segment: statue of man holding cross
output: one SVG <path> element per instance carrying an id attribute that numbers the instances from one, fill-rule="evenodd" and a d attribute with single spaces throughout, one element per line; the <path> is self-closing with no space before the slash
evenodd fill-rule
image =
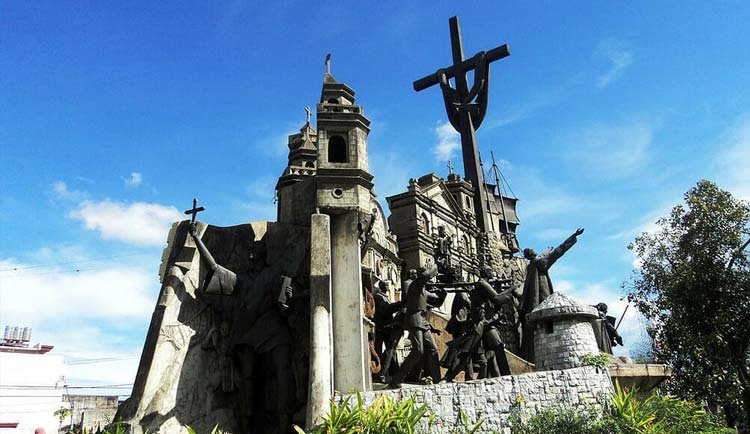
<path id="1" fill-rule="evenodd" d="M 253 242 L 248 253 L 249 269 L 242 273 L 236 273 L 218 264 L 197 233 L 195 215 L 204 209 L 194 200 L 192 209 L 184 212 L 192 217 L 189 232 L 200 254 L 202 261 L 209 269 L 207 280 L 203 287 L 204 294 L 238 297 L 233 312 L 231 329 L 229 333 L 230 347 L 239 365 L 240 383 L 240 398 L 239 418 L 244 432 L 253 432 L 254 408 L 265 403 L 254 403 L 258 383 L 271 379 L 276 400 L 276 411 L 279 434 L 291 432 L 291 420 L 294 409 L 295 385 L 291 363 L 291 340 L 288 323 L 282 314 L 287 299 L 291 298 L 290 279 L 280 276 L 266 265 L 266 246 L 261 240 Z M 266 373 L 256 372 L 258 366 L 272 366 L 272 372 Z"/>

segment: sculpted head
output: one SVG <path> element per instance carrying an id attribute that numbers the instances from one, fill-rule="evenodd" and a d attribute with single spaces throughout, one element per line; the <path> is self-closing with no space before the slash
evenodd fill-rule
<path id="1" fill-rule="evenodd" d="M 524 258 L 528 260 L 532 260 L 536 258 L 537 254 L 535 250 L 531 248 L 525 248 L 523 251 Z"/>
<path id="2" fill-rule="evenodd" d="M 384 294 L 388 294 L 389 292 L 389 286 L 388 282 L 384 281 L 380 280 L 382 281 L 379 281 L 375 289 L 374 287 L 375 292 L 379 292 Z"/>
<path id="3" fill-rule="evenodd" d="M 494 276 L 494 271 L 491 267 L 487 266 L 486 266 L 481 269 L 481 270 L 480 274 L 482 278 L 487 279 L 492 279 Z"/>
<path id="4" fill-rule="evenodd" d="M 439 226 L 438 227 L 438 233 L 440 237 L 445 236 L 445 226 L 441 225 Z"/>
<path id="5" fill-rule="evenodd" d="M 418 273 L 416 269 L 411 269 L 408 271 L 407 278 L 413 280 L 417 278 Z"/>

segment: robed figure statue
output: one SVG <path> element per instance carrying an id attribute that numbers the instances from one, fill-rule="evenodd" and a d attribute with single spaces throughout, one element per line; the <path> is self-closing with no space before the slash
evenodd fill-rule
<path id="1" fill-rule="evenodd" d="M 567 252 L 577 241 L 577 237 L 584 232 L 584 228 L 579 228 L 559 246 L 552 250 L 538 255 L 532 248 L 523 249 L 524 257 L 528 260 L 521 304 L 519 310 L 521 320 L 523 325 L 522 342 L 522 350 L 523 356 L 527 361 L 534 362 L 534 351 L 533 330 L 526 322 L 526 316 L 553 292 L 553 286 L 549 276 L 548 271 L 557 260 Z"/>

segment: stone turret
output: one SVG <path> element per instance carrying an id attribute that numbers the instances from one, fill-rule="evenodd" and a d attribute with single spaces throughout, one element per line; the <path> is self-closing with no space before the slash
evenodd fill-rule
<path id="1" fill-rule="evenodd" d="M 528 315 L 527 320 L 535 328 L 534 337 L 534 347 L 537 370 L 553 370 L 575 368 L 583 365 L 582 359 L 585 354 L 598 354 L 599 352 L 591 321 L 599 317 L 596 308 L 581 303 L 559 292 L 555 292 L 539 305 Z"/>
<path id="2" fill-rule="evenodd" d="M 318 144 L 317 167 L 317 206 L 326 214 L 336 214 L 355 210 L 366 214 L 371 212 L 370 204 L 373 177 L 369 172 L 367 153 L 367 140 L 370 129 L 370 121 L 365 117 L 363 108 L 356 104 L 354 90 L 345 84 L 337 82 L 328 71 L 324 78 L 320 101 L 317 105 L 317 134 Z"/>

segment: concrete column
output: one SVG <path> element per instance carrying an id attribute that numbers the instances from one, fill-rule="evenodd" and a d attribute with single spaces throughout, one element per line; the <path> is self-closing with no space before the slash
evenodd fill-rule
<path id="1" fill-rule="evenodd" d="M 363 319 L 363 304 L 360 253 L 358 234 L 358 216 L 356 211 L 350 211 L 344 214 L 331 216 L 331 274 L 332 324 L 334 367 L 334 389 L 343 393 L 366 390 L 369 370 L 369 353 L 362 351 L 367 345 Z"/>
<path id="2" fill-rule="evenodd" d="M 331 262 L 330 219 L 328 215 L 322 214 L 312 214 L 311 219 L 310 272 L 310 304 L 311 308 L 310 323 L 311 331 L 308 402 L 307 406 L 306 425 L 308 429 L 322 422 L 322 417 L 326 415 L 333 390 L 332 379 L 331 308 Z"/>

